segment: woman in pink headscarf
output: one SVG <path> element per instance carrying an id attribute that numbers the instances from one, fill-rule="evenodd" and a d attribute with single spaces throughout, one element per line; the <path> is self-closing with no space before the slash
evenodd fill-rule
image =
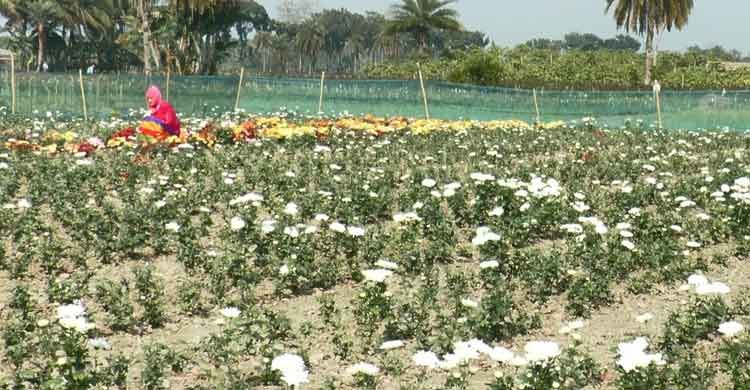
<path id="1" fill-rule="evenodd" d="M 172 106 L 166 101 L 162 99 L 161 93 L 158 87 L 151 85 L 146 92 L 146 99 L 151 113 L 145 118 L 140 127 L 140 131 L 143 135 L 154 138 L 159 141 L 163 141 L 171 136 L 180 137 L 180 122 Z"/>

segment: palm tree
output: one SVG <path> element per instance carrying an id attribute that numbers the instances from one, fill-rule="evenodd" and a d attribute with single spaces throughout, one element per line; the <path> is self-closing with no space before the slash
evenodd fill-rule
<path id="1" fill-rule="evenodd" d="M 396 4 L 392 6 L 393 19 L 388 22 L 386 26 L 386 30 L 389 34 L 406 33 L 413 34 L 420 46 L 420 54 L 427 48 L 427 39 L 431 30 L 439 30 L 458 31 L 462 28 L 458 19 L 458 11 L 445 6 L 456 2 L 458 0 L 402 0 L 402 4 Z"/>
<path id="2" fill-rule="evenodd" d="M 618 28 L 623 28 L 628 32 L 634 32 L 640 35 L 645 35 L 646 60 L 644 82 L 648 86 L 651 82 L 651 72 L 654 61 L 655 54 L 653 41 L 656 34 L 665 30 L 670 31 L 674 27 L 680 30 L 686 25 L 694 4 L 694 0 L 605 0 L 607 4 L 605 10 L 605 14 L 613 9 L 615 18 Z"/>
<path id="3" fill-rule="evenodd" d="M 295 37 L 295 43 L 300 53 L 310 58 L 310 73 L 312 73 L 312 68 L 317 61 L 318 56 L 325 44 L 325 37 L 326 33 L 322 24 L 318 21 L 314 19 L 308 19 L 307 21 L 303 22 Z"/>
<path id="4" fill-rule="evenodd" d="M 53 0 L 0 0 L 0 11 L 11 20 L 21 20 L 32 24 L 37 36 L 37 71 L 40 71 L 45 59 L 48 34 L 56 25 L 64 21 L 70 21 L 72 18 L 68 11 L 60 2 Z"/>
<path id="5" fill-rule="evenodd" d="M 269 32 L 261 31 L 256 33 L 255 37 L 253 38 L 252 45 L 255 50 L 261 53 L 262 61 L 262 65 L 263 73 L 266 73 L 267 69 L 268 55 L 270 50 L 273 46 L 273 35 Z"/>

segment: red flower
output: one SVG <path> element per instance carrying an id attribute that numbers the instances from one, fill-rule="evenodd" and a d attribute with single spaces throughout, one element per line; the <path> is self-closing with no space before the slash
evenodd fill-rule
<path id="1" fill-rule="evenodd" d="M 77 149 L 77 152 L 82 152 L 88 154 L 92 153 L 96 150 L 95 146 L 87 142 L 80 144 Z"/>

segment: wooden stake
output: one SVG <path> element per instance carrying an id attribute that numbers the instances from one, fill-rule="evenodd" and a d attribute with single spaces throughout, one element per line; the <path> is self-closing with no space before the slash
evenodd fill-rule
<path id="1" fill-rule="evenodd" d="M 658 127 L 661 131 L 662 127 L 662 118 L 660 104 L 660 92 L 661 88 L 659 82 L 655 81 L 653 86 L 653 90 L 655 97 L 657 111 Z"/>
<path id="2" fill-rule="evenodd" d="M 539 124 L 541 123 L 540 113 L 539 108 L 536 90 L 537 89 L 533 89 L 533 96 L 536 114 L 536 123 Z"/>
<path id="3" fill-rule="evenodd" d="M 325 72 L 322 72 L 320 86 L 319 108 L 318 112 L 320 115 L 323 111 L 323 102 L 324 88 Z"/>
<path id="4" fill-rule="evenodd" d="M 428 120 L 430 119 L 430 115 L 428 105 L 427 96 L 422 73 L 421 68 L 421 64 L 417 63 L 419 79 L 420 81 L 421 89 L 423 97 L 424 106 L 426 119 Z"/>
<path id="5" fill-rule="evenodd" d="M 239 104 L 241 92 L 244 76 L 244 66 L 241 70 L 239 82 L 237 90 L 236 100 L 235 103 L 234 110 L 237 111 L 239 107 Z"/>
<path id="6" fill-rule="evenodd" d="M 169 101 L 170 93 L 170 70 L 169 63 L 167 63 L 167 68 L 166 87 L 166 100 Z"/>
<path id="7" fill-rule="evenodd" d="M 15 69 L 15 63 L 14 54 L 11 53 L 11 89 L 12 99 L 11 108 L 12 114 L 16 114 L 16 92 Z"/>
<path id="8" fill-rule="evenodd" d="M 83 110 L 84 116 L 85 121 L 88 121 L 88 119 L 86 101 L 84 86 L 83 82 L 82 69 L 79 69 L 79 80 L 82 99 Z"/>

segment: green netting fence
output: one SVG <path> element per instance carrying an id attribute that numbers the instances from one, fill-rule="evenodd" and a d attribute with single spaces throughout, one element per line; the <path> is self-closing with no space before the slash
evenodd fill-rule
<path id="1" fill-rule="evenodd" d="M 536 119 L 538 107 L 541 120 L 546 122 L 558 120 L 580 120 L 585 117 L 594 117 L 600 124 L 618 128 L 628 121 L 641 121 L 646 127 L 655 124 L 657 119 L 654 93 L 646 91 L 560 91 L 536 90 L 536 103 L 533 90 L 473 86 L 427 80 L 426 87 L 430 113 L 433 118 L 490 120 L 495 119 L 517 119 L 531 122 Z M 356 115 L 369 113 L 384 116 L 424 117 L 424 109 L 420 85 L 418 80 L 377 81 L 373 80 L 325 80 L 323 91 L 323 113 L 334 115 L 344 113 Z M 750 129 L 750 91 L 662 91 L 660 100 L 664 127 L 676 129 Z M 277 112 L 283 109 L 317 115 L 320 93 L 320 78 L 305 79 L 244 77 L 240 92 L 239 107 L 249 112 L 264 114 Z M 78 74 L 21 73 L 16 75 L 17 114 L 56 112 L 80 115 L 83 111 Z M 139 75 L 98 74 L 84 76 L 84 86 L 89 116 L 125 115 L 131 110 L 145 107 L 144 92 L 148 84 L 158 84 L 165 95 L 167 90 L 167 76 L 157 76 L 149 78 Z M 169 99 L 181 115 L 201 115 L 234 109 L 240 77 L 234 76 L 170 76 L 169 81 Z M 6 71 L 0 84 L 0 105 L 10 107 L 10 76 Z"/>

